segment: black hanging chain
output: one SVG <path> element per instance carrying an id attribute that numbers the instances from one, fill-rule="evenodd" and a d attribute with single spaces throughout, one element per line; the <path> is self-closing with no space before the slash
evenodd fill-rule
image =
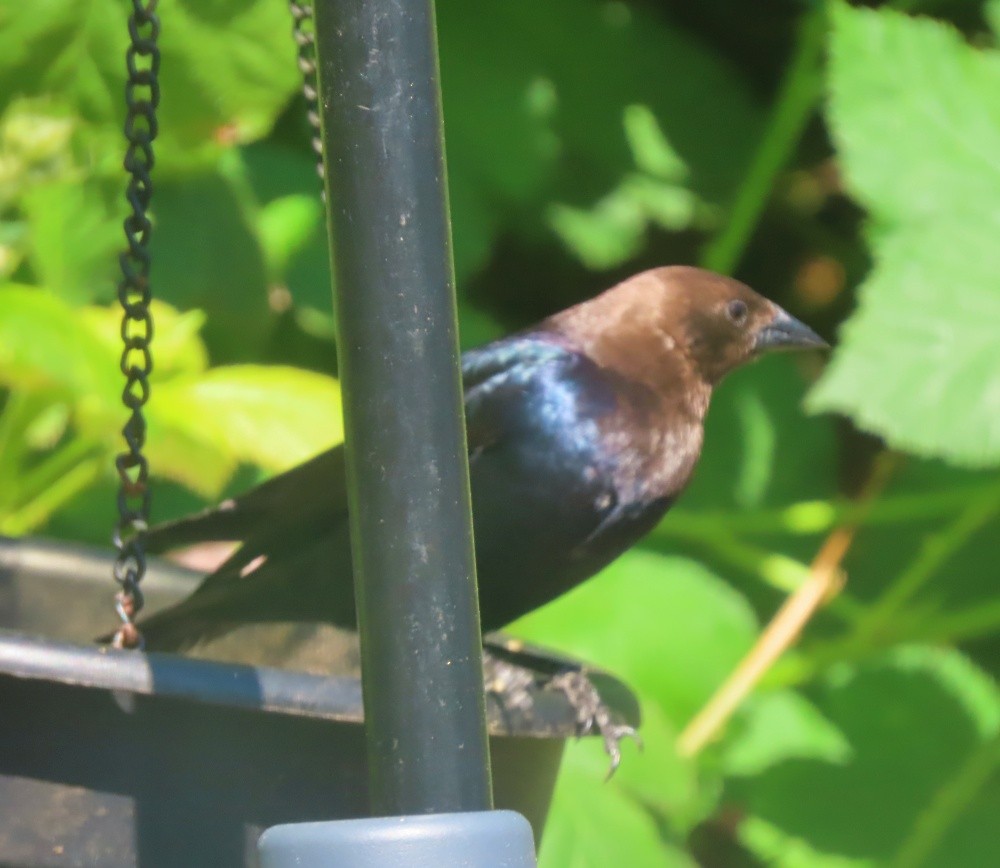
<path id="1" fill-rule="evenodd" d="M 308 119 L 312 134 L 311 145 L 315 155 L 317 172 L 322 185 L 324 177 L 323 157 L 317 76 L 317 60 L 312 8 L 310 4 L 290 0 L 290 8 L 293 20 L 293 37 L 298 49 L 298 57 L 297 64 L 303 80 L 302 92 L 306 102 Z M 321 197 L 325 198 L 325 194 L 321 189 Z"/>
<path id="2" fill-rule="evenodd" d="M 156 110 L 160 100 L 159 80 L 160 53 L 157 44 L 161 24 L 155 12 L 158 0 L 131 0 L 132 10 L 128 22 L 130 44 L 125 55 L 128 74 L 125 90 L 127 112 L 123 130 L 128 144 L 123 165 L 130 176 L 125 195 L 131 210 L 123 222 L 127 248 L 119 257 L 122 278 L 118 286 L 118 296 L 123 312 L 121 331 L 123 347 L 120 367 L 127 381 L 121 398 L 130 415 L 122 431 L 127 447 L 114 461 L 120 480 L 117 502 L 119 519 L 113 538 L 118 551 L 113 574 L 121 588 L 116 598 L 116 608 L 122 623 L 112 642 L 117 647 L 142 647 L 142 636 L 133 621 L 143 606 L 143 596 L 139 586 L 146 569 L 144 534 L 148 526 L 150 510 L 149 469 L 143 450 L 147 430 L 142 410 L 150 395 L 149 377 L 153 368 L 150 346 L 154 333 L 150 307 L 150 241 L 153 227 L 148 212 L 153 190 L 151 176 L 154 160 L 152 143 L 157 133 Z"/>

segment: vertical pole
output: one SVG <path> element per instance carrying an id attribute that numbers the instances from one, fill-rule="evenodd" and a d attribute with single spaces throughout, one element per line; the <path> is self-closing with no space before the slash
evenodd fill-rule
<path id="1" fill-rule="evenodd" d="M 373 810 L 378 815 L 480 810 L 492 807 L 484 706 L 481 649 L 462 400 L 433 0 L 316 0 L 315 15 L 327 197 L 339 332 L 338 348 L 344 397 L 347 469 Z"/>

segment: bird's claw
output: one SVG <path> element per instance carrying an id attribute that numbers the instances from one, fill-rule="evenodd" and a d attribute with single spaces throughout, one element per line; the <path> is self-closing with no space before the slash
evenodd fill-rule
<path id="1" fill-rule="evenodd" d="M 617 721 L 612 710 L 602 699 L 598 691 L 584 670 L 568 670 L 552 677 L 546 684 L 547 688 L 560 691 L 565 695 L 576 713 L 577 735 L 582 736 L 596 731 L 601 736 L 610 764 L 606 780 L 610 780 L 621 763 L 621 741 L 626 738 L 632 738 L 641 750 L 644 745 L 635 727 Z"/>

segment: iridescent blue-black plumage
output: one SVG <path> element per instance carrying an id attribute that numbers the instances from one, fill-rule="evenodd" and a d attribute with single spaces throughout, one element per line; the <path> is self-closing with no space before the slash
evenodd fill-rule
<path id="1" fill-rule="evenodd" d="M 464 354 L 463 367 L 477 561 L 483 628 L 495 629 L 563 593 L 600 570 L 652 529 L 687 484 L 701 450 L 703 421 L 712 388 L 725 373 L 765 350 L 823 345 L 818 337 L 776 306 L 737 282 L 693 268 L 664 268 L 639 275 L 524 332 Z M 141 623 L 148 648 L 177 649 L 247 621 L 308 620 L 353 625 L 354 611 L 342 450 L 338 447 L 213 510 L 151 530 L 148 543 L 153 551 L 209 540 L 231 540 L 241 545 L 186 601 Z"/>

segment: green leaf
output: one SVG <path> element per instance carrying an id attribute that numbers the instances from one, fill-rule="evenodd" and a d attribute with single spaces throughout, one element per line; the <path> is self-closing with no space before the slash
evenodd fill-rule
<path id="1" fill-rule="evenodd" d="M 322 225 L 323 217 L 322 203 L 317 196 L 299 193 L 274 199 L 261 209 L 258 215 L 257 227 L 269 269 L 277 278 L 285 274 L 290 262 L 303 248 Z"/>
<path id="2" fill-rule="evenodd" d="M 632 549 L 596 577 L 556 601 L 516 622 L 512 630 L 533 640 L 549 644 L 608 669 L 658 703 L 674 726 L 681 726 L 699 709 L 755 640 L 755 619 L 745 599 L 698 563 L 684 558 L 663 556 L 647 550 Z"/>
<path id="3" fill-rule="evenodd" d="M 543 4 L 526 0 L 487 4 L 470 16 L 466 3 L 449 0 L 438 4 L 443 96 L 459 280 L 483 266 L 499 233 L 551 237 L 552 227 L 540 219 L 556 201 L 575 208 L 589 207 L 612 190 L 632 167 L 633 154 L 659 178 L 677 172 L 675 158 L 690 168 L 690 185 L 700 198 L 717 203 L 727 199 L 738 182 L 760 129 L 760 114 L 748 87 L 715 49 L 643 5 L 552 0 Z M 637 238 L 619 224 L 612 250 L 625 251 Z M 586 261 L 595 265 L 612 261 L 612 252 L 600 252 Z M 627 128 L 621 120 L 628 106 Z"/>
<path id="4" fill-rule="evenodd" d="M 164 24 L 160 35 L 162 100 L 159 108 L 160 143 L 200 148 L 213 139 L 245 141 L 264 134 L 299 83 L 288 8 L 270 0 L 218 0 L 208 3 L 185 0 L 164 0 L 158 11 Z M 40 4 L 4 3 L 0 16 L 0 109 L 17 96 L 57 92 L 70 100 L 84 120 L 117 127 L 125 116 L 125 52 L 128 41 L 125 5 L 113 0 L 93 0 L 83 3 L 66 0 L 53 0 Z"/>
<path id="5" fill-rule="evenodd" d="M 613 865 L 627 865 L 631 868 L 696 868 L 696 863 L 679 848 L 661 839 L 655 820 L 642 805 L 629 797 L 624 790 L 613 782 L 605 784 L 602 773 L 596 773 L 595 765 L 606 764 L 606 757 L 601 758 L 599 744 L 569 744 L 564 758 L 539 854 L 539 868 L 606 868 Z"/>
<path id="6" fill-rule="evenodd" d="M 740 825 L 739 840 L 770 868 L 880 868 L 881 862 L 872 859 L 847 857 L 820 852 L 805 841 L 787 833 L 759 817 L 747 817 Z"/>
<path id="7" fill-rule="evenodd" d="M 118 253 L 125 247 L 125 239 L 117 211 L 103 203 L 100 188 L 95 184 L 73 180 L 36 186 L 23 197 L 22 204 L 31 232 L 30 261 L 39 283 L 71 302 L 80 303 L 113 297 L 115 284 L 119 277 L 117 262 Z"/>
<path id="8" fill-rule="evenodd" d="M 647 700 L 642 703 L 641 750 L 631 751 L 627 745 L 623 749 L 623 761 L 610 783 L 621 788 L 631 797 L 659 815 L 663 823 L 678 837 L 686 836 L 694 826 L 710 815 L 717 805 L 722 789 L 716 770 L 700 768 L 697 759 L 678 755 L 676 744 L 679 730 L 653 701 Z M 588 740 L 587 755 L 594 780 L 604 781 L 607 771 L 607 756 L 598 740 Z"/>
<path id="9" fill-rule="evenodd" d="M 208 315 L 203 334 L 216 360 L 241 361 L 255 356 L 270 324 L 267 302 L 267 268 L 257 229 L 257 205 L 242 183 L 240 163 L 235 154 L 219 168 L 166 180 L 156 189 L 156 225 L 152 240 L 154 294 L 183 309 L 199 308 Z"/>
<path id="10" fill-rule="evenodd" d="M 265 0 L 174 0 L 162 4 L 160 14 L 165 24 L 161 38 L 163 79 L 162 124 L 166 130 L 173 127 L 197 144 L 226 127 L 225 138 L 241 142 L 254 140 L 267 132 L 281 108 L 302 85 L 295 59 L 295 46 L 291 34 L 292 18 L 286 5 Z"/>
<path id="11" fill-rule="evenodd" d="M 684 180 L 688 173 L 688 168 L 676 152 L 664 134 L 652 110 L 647 105 L 629 105 L 625 110 L 623 118 L 625 132 L 636 164 L 642 171 L 666 180 L 677 182 Z"/>
<path id="12" fill-rule="evenodd" d="M 53 295 L 38 289 L 9 284 L 0 288 L 0 384 L 27 390 L 51 390 L 62 398 L 106 407 L 118 402 L 122 385 L 116 357 L 110 354 L 103 342 L 82 326 L 77 312 Z"/>
<path id="13" fill-rule="evenodd" d="M 19 96 L 59 92 L 71 99 L 84 118 L 107 120 L 124 117 L 124 55 L 128 40 L 124 5 L 111 0 L 78 3 L 71 0 L 52 0 L 43 4 L 26 4 L 8 3 L 0 7 L 0 57 L 5 58 L 0 73 L 0 106 Z"/>
<path id="14" fill-rule="evenodd" d="M 590 210 L 559 204 L 552 205 L 548 213 L 548 221 L 564 243 L 587 267 L 594 269 L 606 269 L 619 264 L 633 256 L 640 248 L 646 226 L 645 216 L 641 207 L 633 198 L 622 194 L 619 189 L 604 197 Z"/>
<path id="15" fill-rule="evenodd" d="M 833 763 L 845 762 L 850 755 L 850 747 L 843 735 L 816 707 L 800 694 L 789 690 L 766 693 L 755 693 L 748 697 L 738 715 L 723 747 L 722 765 L 726 773 L 733 776 L 747 776 L 757 774 L 778 763 L 795 758 L 814 758 Z"/>
<path id="16" fill-rule="evenodd" d="M 154 337 L 151 345 L 154 356 L 154 366 L 149 379 L 154 385 L 181 374 L 201 373 L 209 366 L 207 352 L 199 333 L 205 321 L 205 314 L 198 309 L 181 312 L 164 302 L 154 299 L 150 303 L 150 311 L 154 324 Z M 78 313 L 82 324 L 105 344 L 109 359 L 118 360 L 122 351 L 121 327 L 122 309 L 117 304 L 105 307 L 92 306 L 81 309 Z"/>
<path id="17" fill-rule="evenodd" d="M 908 17 L 888 9 L 869 10 L 838 3 L 833 8 L 830 117 L 849 189 L 871 211 L 874 269 L 861 291 L 859 310 L 848 322 L 829 369 L 809 399 L 812 410 L 839 410 L 897 447 L 975 467 L 1000 462 L 1000 347 L 995 324 L 1000 321 L 1000 251 L 994 241 L 1000 232 L 1000 103 L 1000 53 L 968 47 L 956 30 L 939 22 Z"/>
<path id="18" fill-rule="evenodd" d="M 273 471 L 286 469 L 341 441 L 343 436 L 339 383 L 330 377 L 299 369 L 277 366 L 238 365 L 215 368 L 195 377 L 174 379 L 161 385 L 149 406 L 150 436 L 152 443 L 155 425 L 160 428 L 163 437 L 181 435 L 192 441 L 204 443 L 233 459 L 256 464 Z"/>
<path id="19" fill-rule="evenodd" d="M 803 368 L 791 356 L 771 356 L 730 376 L 716 392 L 706 422 L 704 447 L 690 487 L 676 508 L 684 511 L 702 509 L 716 511 L 725 506 L 741 512 L 765 506 L 782 506 L 799 499 L 826 498 L 835 487 L 835 439 L 832 419 L 807 416 L 800 406 L 808 384 Z M 672 517 L 668 513 L 663 526 L 668 531 Z"/>
<path id="20" fill-rule="evenodd" d="M 983 11 L 984 17 L 997 38 L 1000 38 L 1000 0 L 988 0 L 983 7 Z"/>
<path id="21" fill-rule="evenodd" d="M 816 759 L 791 759 L 768 768 L 757 776 L 732 781 L 730 796 L 746 805 L 747 812 L 821 853 L 852 858 L 888 859 L 906 847 L 917 829 L 926 826 L 928 813 L 940 812 L 941 796 L 1000 731 L 1000 692 L 993 681 L 954 650 L 922 646 L 899 648 L 854 667 L 842 666 L 834 670 L 814 699 L 819 710 L 843 735 L 852 750 L 850 756 L 833 762 Z M 954 848 L 950 853 L 939 846 L 929 864 L 984 868 L 995 861 L 995 819 L 974 821 L 960 815 L 950 817 L 931 842 Z M 969 862 L 967 854 L 979 854 Z"/>

